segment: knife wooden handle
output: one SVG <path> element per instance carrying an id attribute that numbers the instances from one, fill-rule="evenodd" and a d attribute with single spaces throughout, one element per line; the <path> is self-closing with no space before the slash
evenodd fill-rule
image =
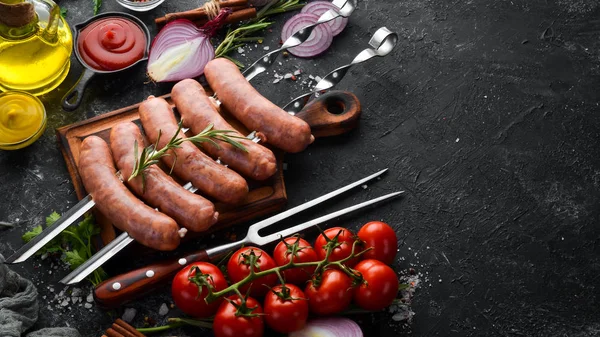
<path id="1" fill-rule="evenodd" d="M 360 118 L 361 110 L 360 102 L 355 95 L 347 91 L 330 91 L 309 102 L 296 116 L 302 119 L 310 125 L 312 134 L 316 137 L 324 137 L 338 135 L 349 131 L 357 126 Z"/>
<path id="2" fill-rule="evenodd" d="M 98 285 L 94 290 L 94 297 L 98 305 L 108 308 L 117 307 L 146 293 L 153 290 L 161 284 L 170 281 L 181 268 L 193 262 L 206 261 L 211 261 L 205 250 L 200 250 L 179 259 L 149 265 L 111 278 Z"/>

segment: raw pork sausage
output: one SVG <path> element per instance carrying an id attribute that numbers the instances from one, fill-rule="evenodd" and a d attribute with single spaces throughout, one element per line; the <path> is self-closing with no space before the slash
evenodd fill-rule
<path id="1" fill-rule="evenodd" d="M 179 228 L 175 220 L 149 207 L 132 194 L 118 179 L 109 147 L 104 140 L 96 136 L 88 136 L 82 143 L 80 153 L 78 169 L 85 188 L 92 197 L 99 211 L 103 214 L 119 229 L 126 232 L 137 241 L 146 246 L 160 250 L 173 250 L 179 245 L 180 237 L 178 232 Z"/>
<path id="2" fill-rule="evenodd" d="M 232 62 L 224 58 L 217 58 L 212 60 L 206 65 L 204 73 L 209 84 L 216 93 L 222 103 L 227 109 L 231 113 L 248 128 L 266 134 L 267 142 L 287 152 L 295 153 L 303 150 L 314 141 L 309 125 L 299 118 L 288 114 L 257 92 L 243 76 L 236 65 Z"/>
<path id="3" fill-rule="evenodd" d="M 136 160 L 134 147 L 137 141 L 138 155 L 144 149 L 144 141 L 142 135 L 137 125 L 131 122 L 125 122 L 112 127 L 110 135 L 110 145 L 115 162 L 123 177 L 125 182 L 133 192 L 152 206 L 157 208 L 162 212 L 176 220 L 178 224 L 192 231 L 198 232 L 206 230 L 217 221 L 218 214 L 211 202 L 201 196 L 186 190 L 156 165 L 149 166 L 144 172 L 145 183 L 140 175 L 130 180 Z"/>
<path id="4" fill-rule="evenodd" d="M 196 80 L 186 79 L 177 83 L 172 89 L 171 96 L 183 121 L 184 125 L 190 128 L 195 135 L 200 132 L 211 123 L 214 130 L 235 130 L 220 114 L 210 100 L 203 88 Z M 245 138 L 234 139 L 245 146 L 247 153 L 225 142 L 219 142 L 219 148 L 211 143 L 205 143 L 200 146 L 214 158 L 218 158 L 237 172 L 252 179 L 261 181 L 271 177 L 277 169 L 277 163 L 273 152 L 265 147 Z M 237 131 L 228 135 L 245 137 Z"/>
<path id="5" fill-rule="evenodd" d="M 245 180 L 237 173 L 217 163 L 189 141 L 184 141 L 179 148 L 170 151 L 160 159 L 169 167 L 173 167 L 173 172 L 183 180 L 189 181 L 205 195 L 226 203 L 235 204 L 243 200 L 248 192 L 248 186 Z M 151 96 L 139 105 L 140 117 L 147 137 L 153 143 L 157 142 L 159 131 L 162 133 L 157 148 L 163 148 L 177 131 L 177 122 L 170 106 L 164 99 Z M 187 138 L 181 131 L 177 138 Z"/>

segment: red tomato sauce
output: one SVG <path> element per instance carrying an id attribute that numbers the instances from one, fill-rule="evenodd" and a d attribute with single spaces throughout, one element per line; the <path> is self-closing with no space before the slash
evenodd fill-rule
<path id="1" fill-rule="evenodd" d="M 146 35 L 138 25 L 130 20 L 123 18 L 114 18 L 106 18 L 93 22 L 84 28 L 81 32 L 77 43 L 80 56 L 87 65 L 98 70 L 109 71 L 122 69 L 127 67 L 144 57 L 146 45 Z"/>

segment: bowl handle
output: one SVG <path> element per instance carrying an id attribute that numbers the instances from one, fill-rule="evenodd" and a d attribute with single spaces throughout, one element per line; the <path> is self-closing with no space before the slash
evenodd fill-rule
<path id="1" fill-rule="evenodd" d="M 72 111 L 76 109 L 80 104 L 82 100 L 84 91 L 87 85 L 90 80 L 95 74 L 95 72 L 85 67 L 82 74 L 75 84 L 65 95 L 62 100 L 62 106 L 64 110 L 68 111 Z"/>

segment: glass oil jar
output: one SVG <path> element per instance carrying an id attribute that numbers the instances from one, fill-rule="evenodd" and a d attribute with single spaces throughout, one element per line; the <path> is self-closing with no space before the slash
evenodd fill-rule
<path id="1" fill-rule="evenodd" d="M 56 88 L 67 76 L 70 66 L 70 57 L 72 50 L 72 34 L 70 29 L 60 12 L 58 5 L 50 0 L 0 0 L 0 90 L 4 91 L 15 90 L 24 91 L 34 95 L 44 94 Z"/>

